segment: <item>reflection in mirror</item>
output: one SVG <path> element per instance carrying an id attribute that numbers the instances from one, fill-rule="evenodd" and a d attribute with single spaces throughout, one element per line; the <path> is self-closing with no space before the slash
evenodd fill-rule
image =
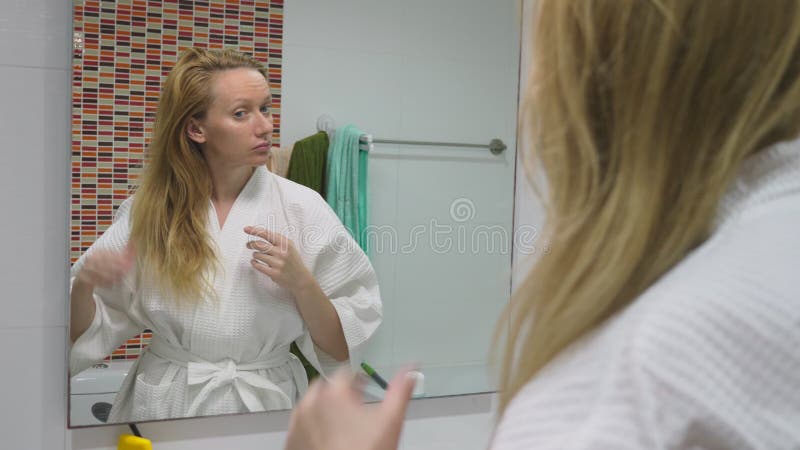
<path id="1" fill-rule="evenodd" d="M 71 322 L 70 427 L 292 408 L 312 378 L 348 364 L 355 371 L 365 362 L 387 377 L 402 364 L 415 362 L 424 378 L 416 394 L 428 397 L 492 391 L 487 375 L 488 345 L 496 319 L 509 298 L 520 24 L 519 3 L 452 0 L 397 2 L 242 2 L 103 2 L 86 0 L 74 2 Z M 382 397 L 378 384 L 367 386 L 367 400 Z M 507 148 L 489 151 L 489 140 L 498 138 Z"/>

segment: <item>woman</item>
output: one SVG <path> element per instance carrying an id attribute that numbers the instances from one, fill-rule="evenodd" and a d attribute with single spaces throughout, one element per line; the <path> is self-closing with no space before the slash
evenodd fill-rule
<path id="1" fill-rule="evenodd" d="M 322 198 L 311 190 L 269 173 L 265 167 L 272 144 L 271 100 L 266 69 L 254 59 L 234 51 L 190 49 L 183 54 L 166 79 L 156 116 L 148 163 L 138 192 L 121 205 L 114 223 L 74 265 L 71 298 L 71 370 L 75 374 L 145 328 L 153 330 L 153 341 L 133 366 L 114 402 L 109 421 L 135 421 L 289 408 L 307 388 L 307 379 L 301 363 L 288 349 L 294 341 L 314 367 L 326 374 L 338 362 L 355 361 L 381 320 L 381 306 L 376 277 L 370 263 Z"/>
<path id="2" fill-rule="evenodd" d="M 491 443 L 492 449 L 693 449 L 700 448 L 787 449 L 800 447 L 800 291 L 797 280 L 800 243 L 800 145 L 800 130 L 800 1 L 788 0 L 766 2 L 711 0 L 538 0 L 527 128 L 537 148 L 528 165 L 543 167 L 547 180 L 547 233 L 552 251 L 539 260 L 509 306 L 510 326 L 500 377 L 500 420 Z M 288 449 L 395 449 L 411 383 L 401 376 L 394 381 L 388 402 L 369 415 L 358 403 L 345 374 L 331 383 L 315 385 L 293 414 Z"/>

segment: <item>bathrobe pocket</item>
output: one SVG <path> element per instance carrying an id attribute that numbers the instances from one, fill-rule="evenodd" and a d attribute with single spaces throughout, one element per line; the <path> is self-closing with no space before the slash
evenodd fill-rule
<path id="1" fill-rule="evenodd" d="M 133 406 L 133 421 L 164 419 L 182 417 L 185 413 L 184 403 L 186 385 L 175 380 L 174 373 L 170 376 L 164 376 L 158 384 L 148 381 L 144 373 L 139 373 L 136 377 L 134 385 Z"/>

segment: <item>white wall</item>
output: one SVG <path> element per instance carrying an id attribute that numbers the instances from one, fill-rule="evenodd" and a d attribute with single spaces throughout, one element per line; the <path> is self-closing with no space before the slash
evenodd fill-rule
<path id="1" fill-rule="evenodd" d="M 519 150 L 517 154 L 515 197 L 514 226 L 517 233 L 513 255 L 512 291 L 516 289 L 532 266 L 537 257 L 545 250 L 547 244 L 538 238 L 544 223 L 544 209 L 528 178 L 522 159 L 526 152 L 521 149 L 527 149 L 530 145 L 524 129 L 522 122 L 518 134 Z M 525 98 L 531 60 L 531 47 L 533 26 L 532 21 L 535 0 L 522 0 L 522 16 L 523 20 L 522 29 L 522 42 L 520 68 L 520 101 Z M 542 181 L 538 179 L 537 184 L 542 185 Z M 536 174 L 541 177 L 541 172 Z"/>
<path id="2" fill-rule="evenodd" d="M 511 271 L 510 237 L 512 233 L 520 21 L 518 0 L 408 0 L 401 2 L 389 0 L 308 0 L 286 3 L 284 22 L 282 109 L 282 143 L 286 146 L 314 132 L 318 116 L 328 114 L 340 127 L 350 122 L 379 139 L 480 143 L 487 144 L 493 138 L 502 139 L 509 148 L 499 156 L 476 148 L 376 144 L 369 157 L 370 225 L 381 231 L 380 243 L 396 242 L 398 250 L 386 245 L 372 245 L 371 259 L 380 283 L 385 318 L 364 358 L 380 372 L 389 373 L 412 360 L 425 375 L 425 395 L 434 396 L 493 391 L 487 364 L 496 319 L 509 300 Z M 454 217 L 454 205 L 464 207 L 462 216 Z M 436 245 L 428 232 L 441 231 L 435 240 L 446 245 Z"/>
<path id="3" fill-rule="evenodd" d="M 5 360 L 0 378 L 0 437 L 3 449 L 62 450 L 114 449 L 117 435 L 127 430 L 121 426 L 66 431 L 66 298 L 68 259 L 68 172 L 70 129 L 69 113 L 71 14 L 71 2 L 63 0 L 0 0 L 0 113 L 0 199 L 6 210 L 0 228 L 3 256 L 0 269 L 0 283 L 4 293 L 0 311 L 0 352 Z M 413 402 L 403 437 L 403 450 L 483 449 L 491 431 L 491 396 L 474 395 Z M 158 450 L 207 450 L 223 448 L 251 449 L 282 448 L 288 413 L 281 413 L 185 420 L 141 425 L 141 430 L 153 439 Z M 517 205 L 518 217 L 529 217 Z"/>
<path id="4" fill-rule="evenodd" d="M 26 1 L 1 0 L 0 5 L 0 161 L 0 202 L 5 210 L 0 226 L 2 257 L 0 261 L 0 284 L 3 293 L 0 314 L 0 352 L 4 359 L 0 385 L 0 433 L 3 449 L 59 449 L 65 446 L 66 386 L 65 368 L 67 237 L 67 172 L 70 143 L 70 114 L 69 101 L 70 69 L 71 2 L 38 0 Z"/>

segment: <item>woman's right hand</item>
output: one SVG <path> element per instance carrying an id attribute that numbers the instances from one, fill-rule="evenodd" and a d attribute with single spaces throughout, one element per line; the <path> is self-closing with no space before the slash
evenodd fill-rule
<path id="1" fill-rule="evenodd" d="M 77 275 L 75 282 L 87 287 L 111 287 L 120 281 L 132 268 L 135 262 L 135 252 L 132 246 L 128 245 L 123 251 L 99 250 L 93 252 L 87 255 L 83 266 Z"/>
<path id="2" fill-rule="evenodd" d="M 414 380 L 406 369 L 399 372 L 389 384 L 384 400 L 377 405 L 365 405 L 359 388 L 354 388 L 355 378 L 346 371 L 340 371 L 328 381 L 316 380 L 293 411 L 290 422 L 285 450 L 397 450 L 406 410 L 414 387 Z"/>
<path id="3" fill-rule="evenodd" d="M 96 313 L 95 303 L 92 298 L 95 287 L 110 287 L 120 282 L 123 278 L 133 267 L 135 263 L 135 253 L 133 246 L 129 244 L 123 251 L 97 250 L 86 255 L 83 265 L 73 282 L 70 297 L 70 338 L 73 343 L 88 329 L 93 320 Z"/>

